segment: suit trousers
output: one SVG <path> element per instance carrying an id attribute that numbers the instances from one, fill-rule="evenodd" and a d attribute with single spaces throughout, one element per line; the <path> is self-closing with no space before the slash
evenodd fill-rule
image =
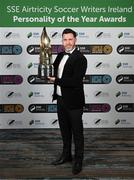
<path id="1" fill-rule="evenodd" d="M 83 158 L 84 150 L 84 141 L 83 128 L 83 124 L 82 119 L 83 109 L 70 109 L 65 105 L 62 97 L 60 96 L 58 96 L 57 101 L 57 111 L 59 123 L 61 134 L 63 142 L 63 154 L 65 157 L 69 157 L 71 156 L 71 152 L 72 138 L 73 137 L 75 148 L 74 160 L 77 162 L 82 162 Z"/>

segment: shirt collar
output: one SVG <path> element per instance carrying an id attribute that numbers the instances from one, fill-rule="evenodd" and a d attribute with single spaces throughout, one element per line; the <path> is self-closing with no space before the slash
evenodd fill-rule
<path id="1" fill-rule="evenodd" d="M 72 54 L 72 52 L 77 48 L 75 47 L 70 51 L 66 53 L 68 53 Z M 66 52 L 66 51 L 65 50 L 65 52 Z"/>

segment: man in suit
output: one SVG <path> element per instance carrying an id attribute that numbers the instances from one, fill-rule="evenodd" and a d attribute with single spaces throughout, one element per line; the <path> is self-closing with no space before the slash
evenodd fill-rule
<path id="1" fill-rule="evenodd" d="M 76 40 L 77 33 L 71 29 L 65 29 L 62 34 L 62 43 L 65 51 L 58 54 L 54 62 L 54 77 L 47 77 L 50 81 L 54 82 L 54 87 L 53 100 L 57 100 L 57 111 L 59 123 L 60 128 L 63 142 L 63 151 L 61 155 L 58 159 L 53 162 L 54 165 L 58 165 L 67 162 L 72 161 L 71 145 L 72 143 L 72 135 L 74 141 L 75 149 L 74 160 L 72 170 L 72 174 L 78 174 L 82 169 L 82 165 L 84 149 L 83 123 L 82 122 L 83 107 L 85 102 L 85 99 L 83 85 L 83 77 L 85 76 L 87 65 L 87 60 L 80 51 L 78 51 L 75 45 L 77 38 Z"/>

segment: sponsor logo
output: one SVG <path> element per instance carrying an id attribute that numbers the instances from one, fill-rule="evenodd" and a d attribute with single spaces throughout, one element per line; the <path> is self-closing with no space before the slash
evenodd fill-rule
<path id="1" fill-rule="evenodd" d="M 89 34 L 85 32 L 81 32 L 83 31 L 79 32 L 78 31 L 77 36 L 79 38 L 89 38 Z"/>
<path id="2" fill-rule="evenodd" d="M 10 70 L 11 69 L 20 69 L 21 67 L 21 65 L 20 64 L 16 64 L 12 62 L 8 62 L 5 64 L 5 68 Z"/>
<path id="3" fill-rule="evenodd" d="M 122 32 L 118 34 L 118 38 L 124 37 L 123 36 L 123 32 Z"/>
<path id="4" fill-rule="evenodd" d="M 0 45 L 0 55 L 18 55 L 22 53 L 22 47 L 19 45 Z"/>
<path id="5" fill-rule="evenodd" d="M 4 35 L 5 38 L 10 38 L 12 34 L 12 32 L 6 32 Z"/>
<path id="6" fill-rule="evenodd" d="M 38 45 L 29 45 L 27 48 L 27 50 L 28 54 L 33 55 L 39 54 L 40 52 L 40 46 Z"/>
<path id="7" fill-rule="evenodd" d="M 122 94 L 121 93 L 119 90 L 116 94 L 116 97 L 118 97 Z"/>
<path id="8" fill-rule="evenodd" d="M 28 97 L 32 97 L 33 96 L 33 92 L 29 92 Z"/>
<path id="9" fill-rule="evenodd" d="M 84 110 L 85 113 L 90 112 L 94 112 L 92 113 L 99 112 L 97 113 L 105 112 L 109 112 L 111 108 L 112 107 L 108 104 L 104 103 L 97 104 L 96 103 L 92 104 L 87 104 L 85 105 L 83 110 Z"/>
<path id="10" fill-rule="evenodd" d="M 121 74 L 116 77 L 116 82 L 120 84 L 133 84 L 134 82 L 134 75 L 132 74 Z"/>
<path id="11" fill-rule="evenodd" d="M 107 63 L 101 62 L 97 62 L 96 61 L 95 66 L 96 69 L 109 68 L 111 66 Z"/>
<path id="12" fill-rule="evenodd" d="M 95 37 L 98 38 L 111 38 L 111 34 L 107 32 L 99 31 L 95 33 Z"/>
<path id="13" fill-rule="evenodd" d="M 21 93 L 19 92 L 10 91 L 6 92 L 6 97 L 9 98 L 18 98 L 22 97 Z"/>
<path id="14" fill-rule="evenodd" d="M 119 103 L 115 106 L 115 110 L 118 112 L 134 112 L 134 103 Z"/>
<path id="15" fill-rule="evenodd" d="M 97 118 L 99 119 L 95 119 L 94 122 L 95 125 L 101 125 L 108 124 L 110 122 L 108 120 L 104 119 L 103 119 Z"/>
<path id="16" fill-rule="evenodd" d="M 119 91 L 114 95 L 117 97 L 131 97 L 131 94 L 127 94 L 129 93 L 126 91 Z"/>
<path id="17" fill-rule="evenodd" d="M 102 120 L 103 119 L 96 119 L 95 122 L 95 124 L 99 124 Z"/>
<path id="18" fill-rule="evenodd" d="M 117 124 L 122 125 L 128 125 L 132 123 L 130 122 L 126 119 L 118 119 L 115 121 L 115 125 L 119 125 Z"/>
<path id="19" fill-rule="evenodd" d="M 30 109 L 28 110 L 32 113 L 56 113 L 57 111 L 57 105 L 55 104 L 31 104 L 28 109 Z"/>
<path id="20" fill-rule="evenodd" d="M 23 122 L 22 121 L 14 120 L 15 119 L 11 119 L 7 121 L 7 124 L 10 126 L 19 126 L 23 124 Z"/>
<path id="21" fill-rule="evenodd" d="M 122 65 L 122 63 L 120 62 L 115 66 L 118 68 L 120 68 Z"/>
<path id="22" fill-rule="evenodd" d="M 35 97 L 39 98 L 40 97 L 44 97 L 44 95 L 43 95 L 39 92 L 32 92 L 32 91 L 28 93 L 28 97 L 31 98 L 31 97 Z"/>
<path id="23" fill-rule="evenodd" d="M 8 120 L 8 125 L 10 125 L 14 124 L 15 120 Z"/>
<path id="24" fill-rule="evenodd" d="M 119 45 L 117 48 L 117 52 L 120 54 L 134 54 L 134 45 L 130 44 L 126 45 L 122 44 L 123 45 Z"/>
<path id="25" fill-rule="evenodd" d="M 27 34 L 27 38 L 33 37 L 32 36 L 32 32 L 30 32 Z"/>
<path id="26" fill-rule="evenodd" d="M 107 92 L 99 91 L 95 91 L 94 93 L 94 97 L 98 97 L 96 98 L 101 97 L 108 97 L 109 95 L 109 93 Z"/>
<path id="27" fill-rule="evenodd" d="M 44 80 L 37 77 L 37 75 L 30 75 L 28 78 L 28 82 L 31 84 L 53 84 L 53 83 L 46 79 L 44 79 Z"/>
<path id="28" fill-rule="evenodd" d="M 39 38 L 40 36 L 41 35 L 37 32 L 29 32 L 27 35 L 27 37 L 28 39 L 32 37 L 35 38 Z"/>
<path id="29" fill-rule="evenodd" d="M 83 80 L 84 83 L 87 84 L 107 84 L 111 83 L 112 79 L 110 75 L 104 75 L 106 74 L 102 75 L 85 75 L 84 79 Z"/>
<path id="30" fill-rule="evenodd" d="M 19 38 L 20 36 L 20 34 L 18 33 L 13 32 L 9 31 L 4 33 L 4 37 L 7 39 L 14 38 Z"/>
<path id="31" fill-rule="evenodd" d="M 38 68 L 39 63 L 34 63 L 30 62 L 27 66 L 28 70 L 29 69 L 33 67 L 34 68 Z"/>
<path id="32" fill-rule="evenodd" d="M 0 85 L 1 85 L 5 84 L 3 85 L 16 84 L 20 84 L 24 81 L 23 80 L 22 76 L 18 75 L 0 75 Z"/>
<path id="33" fill-rule="evenodd" d="M 120 123 L 120 119 L 118 119 L 115 121 L 115 125 L 119 124 Z"/>
<path id="34" fill-rule="evenodd" d="M 100 68 L 102 66 L 102 62 L 97 62 L 95 65 L 96 68 Z"/>
<path id="35" fill-rule="evenodd" d="M 55 120 L 52 120 L 51 124 L 53 125 L 57 125 L 58 121 L 58 119 L 53 119 Z"/>
<path id="36" fill-rule="evenodd" d="M 112 51 L 112 47 L 109 45 L 77 45 L 77 48 L 84 54 L 110 54 Z"/>
<path id="37" fill-rule="evenodd" d="M 36 119 L 33 119 L 29 121 L 29 125 L 32 126 L 40 126 L 41 124 L 41 126 L 46 124 L 40 120 Z"/>
<path id="38" fill-rule="evenodd" d="M 51 33 L 50 31 L 50 37 L 53 39 L 61 39 L 62 35 L 61 33 L 56 31 L 52 31 Z"/>
<path id="39" fill-rule="evenodd" d="M 20 113 L 24 111 L 24 109 L 23 105 L 19 104 L 0 104 L 0 113 Z"/>
<path id="40" fill-rule="evenodd" d="M 119 68 L 130 69 L 134 67 L 128 64 L 130 63 L 126 62 L 122 62 L 124 63 L 119 62 L 116 66 L 119 70 Z"/>
<path id="41" fill-rule="evenodd" d="M 134 34 L 133 36 L 130 32 L 121 32 L 118 34 L 118 38 L 132 38 L 130 39 L 134 38 Z"/>
<path id="42" fill-rule="evenodd" d="M 33 63 L 31 62 L 27 65 L 28 69 L 30 69 L 33 65 Z"/>

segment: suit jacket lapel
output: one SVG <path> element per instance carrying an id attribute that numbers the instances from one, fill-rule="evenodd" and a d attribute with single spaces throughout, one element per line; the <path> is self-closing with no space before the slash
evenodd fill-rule
<path id="1" fill-rule="evenodd" d="M 77 49 L 75 49 L 70 55 L 67 60 L 64 67 L 64 70 L 66 66 L 69 62 L 70 64 L 72 59 L 73 61 L 73 56 L 75 56 L 75 54 L 77 51 Z M 71 58 L 71 59 L 70 60 L 70 58 Z"/>
<path id="2" fill-rule="evenodd" d="M 53 76 L 57 77 L 58 67 L 63 57 L 63 53 L 61 54 L 59 54 L 57 58 L 57 62 L 56 60 L 54 64 L 56 65 L 54 65 L 55 69 L 55 75 Z"/>
<path id="3" fill-rule="evenodd" d="M 55 77 L 57 77 L 58 67 L 64 55 L 64 52 L 60 54 L 59 55 L 57 58 L 58 59 L 55 65 Z M 70 57 L 71 59 L 73 55 L 74 57 L 76 52 L 77 54 L 77 47 L 70 55 L 67 60 L 64 66 L 63 72 L 62 75 L 63 75 L 65 69 L 67 64 L 71 62 L 70 59 Z"/>

